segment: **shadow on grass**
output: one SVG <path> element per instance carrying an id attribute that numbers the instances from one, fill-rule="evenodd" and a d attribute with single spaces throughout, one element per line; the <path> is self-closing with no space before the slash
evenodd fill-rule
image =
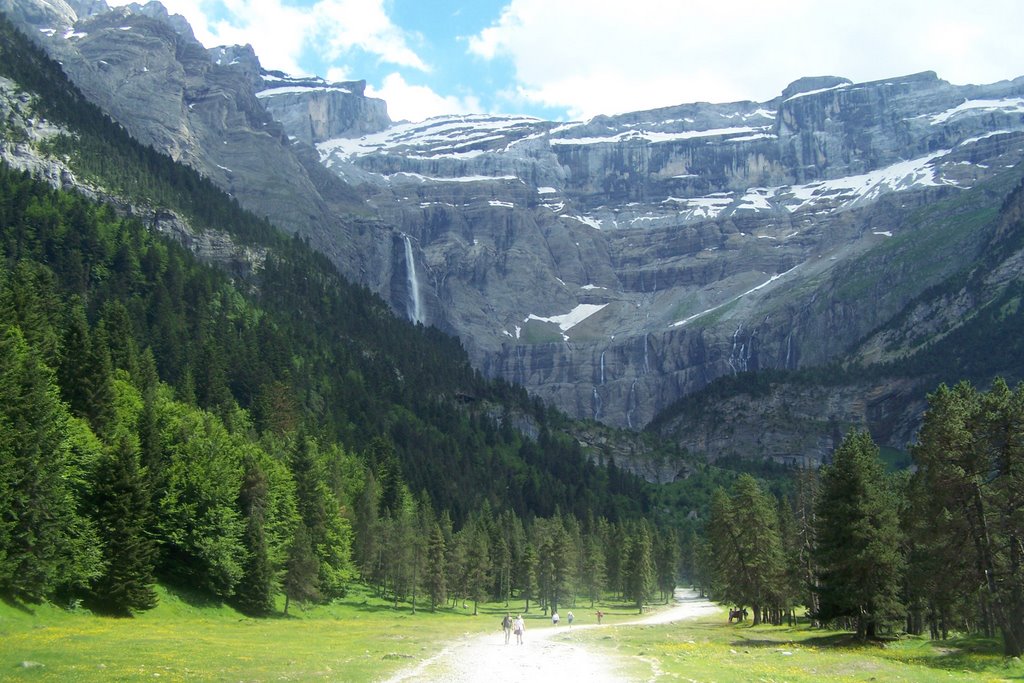
<path id="1" fill-rule="evenodd" d="M 224 602 L 208 593 L 175 582 L 165 581 L 163 584 L 166 590 L 167 597 L 177 599 L 193 608 L 214 608 L 224 606 Z"/>
<path id="2" fill-rule="evenodd" d="M 801 637 L 800 633 L 786 630 L 777 632 L 783 637 L 777 638 L 757 638 L 758 632 L 753 632 L 750 638 L 741 636 L 729 644 L 735 647 L 767 647 L 776 648 L 788 645 L 797 645 L 816 648 L 841 649 L 859 649 L 872 646 L 879 647 L 883 644 L 874 641 L 860 641 L 855 634 L 843 633 L 825 635 L 810 637 Z M 794 636 L 790 638 L 787 634 Z"/>
<path id="3" fill-rule="evenodd" d="M 832 633 L 806 637 L 807 631 L 785 629 L 774 632 L 779 636 L 773 639 L 761 631 L 751 630 L 749 638 L 738 632 L 730 644 L 734 648 L 763 648 L 804 647 L 822 650 L 874 652 L 887 659 L 939 671 L 996 675 L 1002 680 L 1024 680 L 1024 664 L 1017 660 L 1002 656 L 1002 644 L 998 639 L 979 637 L 967 637 L 936 641 L 911 637 L 906 639 L 893 638 L 862 641 L 854 633 Z M 901 649 L 902 645 L 910 644 L 911 648 Z"/>
<path id="4" fill-rule="evenodd" d="M 898 657 L 903 661 L 921 665 L 936 669 L 951 671 L 966 671 L 991 674 L 1000 663 L 1007 669 L 1014 670 L 1000 672 L 999 676 L 1004 679 L 1008 678 L 1024 680 L 1024 667 L 1019 658 L 1007 658 L 1002 653 L 1002 642 L 998 639 L 977 636 L 952 638 L 944 641 L 926 641 L 929 645 L 927 655 L 917 655 L 910 653 L 905 657 Z"/>
<path id="5" fill-rule="evenodd" d="M 35 615 L 35 612 L 31 606 L 8 595 L 4 594 L 0 594 L 0 601 L 13 609 L 14 609 L 28 615 Z"/>

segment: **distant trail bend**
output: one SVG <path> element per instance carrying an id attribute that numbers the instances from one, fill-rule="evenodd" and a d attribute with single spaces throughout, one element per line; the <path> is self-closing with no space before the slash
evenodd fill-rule
<path id="1" fill-rule="evenodd" d="M 524 683 L 534 681 L 580 680 L 589 683 L 617 683 L 626 679 L 625 670 L 626 661 L 621 657 L 598 652 L 561 637 L 579 629 L 612 628 L 636 625 L 662 624 L 692 618 L 715 611 L 718 607 L 690 590 L 676 589 L 675 605 L 668 609 L 634 621 L 603 626 L 591 624 L 568 627 L 564 619 L 559 627 L 529 624 L 522 646 L 516 645 L 514 635 L 510 644 L 505 646 L 503 633 L 499 630 L 480 635 L 473 635 L 450 643 L 433 656 L 386 679 L 383 683 L 403 683 L 415 681 L 436 681 L 440 683 Z"/>

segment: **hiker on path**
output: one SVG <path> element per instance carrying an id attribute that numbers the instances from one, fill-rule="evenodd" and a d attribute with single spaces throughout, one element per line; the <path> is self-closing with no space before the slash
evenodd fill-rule
<path id="1" fill-rule="evenodd" d="M 518 645 L 523 645 L 523 638 L 525 631 L 525 624 L 521 615 L 517 615 L 513 623 L 513 629 L 515 633 Z"/>
<path id="2" fill-rule="evenodd" d="M 504 617 L 501 622 L 504 633 L 504 641 L 506 645 L 509 643 L 512 629 L 513 625 L 513 619 L 508 612 Z"/>

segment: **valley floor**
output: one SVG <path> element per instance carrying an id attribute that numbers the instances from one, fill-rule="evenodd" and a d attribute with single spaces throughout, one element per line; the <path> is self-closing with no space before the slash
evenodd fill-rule
<path id="1" fill-rule="evenodd" d="M 655 663 L 596 651 L 575 638 L 574 634 L 593 629 L 615 629 L 666 623 L 692 618 L 718 611 L 718 607 L 690 590 L 677 589 L 674 606 L 635 621 L 618 623 L 613 626 L 587 623 L 568 626 L 565 616 L 557 627 L 552 625 L 549 620 L 528 622 L 523 645 L 516 645 L 514 634 L 508 646 L 504 642 L 504 635 L 495 619 L 495 630 L 482 634 L 468 634 L 455 642 L 438 644 L 439 652 L 387 679 L 386 683 L 426 680 L 453 683 L 481 682 L 494 683 L 534 681 L 577 680 L 599 683 L 648 678 Z M 594 622 L 594 615 L 587 612 L 586 621 Z"/>

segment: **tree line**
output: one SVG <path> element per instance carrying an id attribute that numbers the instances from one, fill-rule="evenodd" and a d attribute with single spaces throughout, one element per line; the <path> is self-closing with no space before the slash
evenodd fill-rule
<path id="1" fill-rule="evenodd" d="M 392 507 L 386 506 L 386 487 L 379 486 L 370 474 L 357 502 L 358 515 L 354 559 L 362 580 L 398 605 L 399 601 L 433 610 L 445 606 L 470 608 L 476 614 L 480 602 L 500 602 L 521 612 L 530 612 L 531 606 L 546 613 L 557 611 L 560 605 L 574 607 L 608 598 L 625 600 L 640 610 L 656 598 L 666 602 L 673 594 L 680 565 L 680 546 L 675 530 L 655 528 L 646 518 L 613 524 L 603 517 L 580 520 L 557 512 L 552 517 L 524 520 L 508 509 L 497 512 L 486 506 L 474 513 L 461 529 L 455 530 L 446 511 L 436 514 L 427 500 L 401 490 Z"/>
<path id="2" fill-rule="evenodd" d="M 804 605 L 813 620 L 853 629 L 862 640 L 901 630 L 945 639 L 952 631 L 1001 636 L 1007 656 L 1020 656 L 1024 649 L 1024 462 L 1024 384 L 1012 390 L 1000 378 L 986 393 L 963 381 L 951 388 L 941 385 L 930 397 L 919 435 L 911 450 L 915 471 L 887 476 L 869 434 L 851 431 L 819 473 L 807 471 L 799 475 L 793 499 L 775 499 L 751 475 L 740 476 L 729 490 L 721 488 L 714 494 L 704 534 L 696 552 L 694 574 L 698 583 L 717 599 L 751 609 L 754 622 L 784 623 L 793 619 L 795 606 Z"/>

